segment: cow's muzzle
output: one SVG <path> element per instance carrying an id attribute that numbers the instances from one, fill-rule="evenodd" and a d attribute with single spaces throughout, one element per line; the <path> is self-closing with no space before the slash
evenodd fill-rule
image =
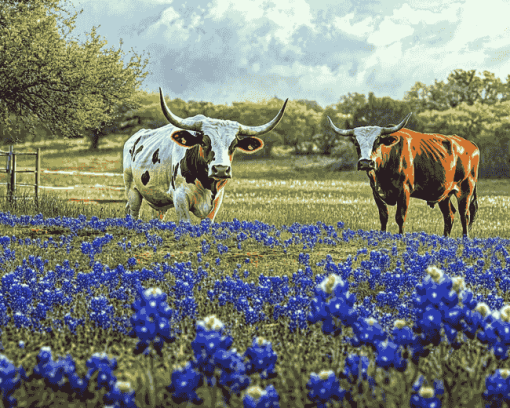
<path id="1" fill-rule="evenodd" d="M 210 173 L 210 177 L 217 179 L 225 179 L 232 178 L 231 166 L 217 165 L 213 165 L 211 168 Z"/>
<path id="2" fill-rule="evenodd" d="M 369 160 L 363 159 L 358 161 L 357 169 L 360 171 L 367 171 L 374 170 L 375 168 L 375 161 L 373 160 Z"/>

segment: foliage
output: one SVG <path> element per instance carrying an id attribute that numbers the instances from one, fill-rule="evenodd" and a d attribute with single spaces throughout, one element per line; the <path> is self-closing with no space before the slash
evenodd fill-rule
<path id="1" fill-rule="evenodd" d="M 419 118 L 423 125 L 425 132 L 449 135 L 455 134 L 472 141 L 479 147 L 481 154 L 479 177 L 510 177 L 509 161 L 510 157 L 510 117 L 508 113 L 510 109 L 510 101 L 495 103 L 491 105 L 478 102 L 470 105 L 465 102 L 454 108 L 442 111 L 431 110 L 420 113 Z"/>
<path id="2" fill-rule="evenodd" d="M 510 99 L 510 87 L 509 76 L 506 83 L 504 83 L 492 73 L 484 70 L 482 76 L 477 75 L 476 70 L 471 70 L 465 71 L 461 69 L 456 69 L 450 73 L 446 81 L 436 81 L 431 85 L 427 85 L 421 82 L 416 82 L 413 86 L 410 91 L 406 93 L 404 100 L 410 104 L 410 108 L 415 112 L 422 112 L 428 110 L 445 110 L 456 107 L 463 103 L 472 105 L 477 102 L 490 105 L 502 101 Z"/>
<path id="3" fill-rule="evenodd" d="M 407 103 L 387 97 L 377 98 L 373 93 L 369 93 L 368 102 L 354 110 L 352 121 L 347 128 L 354 128 L 364 126 L 385 126 L 394 125 L 400 123 L 411 111 Z M 417 130 L 421 127 L 417 116 L 413 114 L 406 124 L 406 128 L 413 130 Z"/>
<path id="4" fill-rule="evenodd" d="M 343 128 L 347 128 L 350 120 L 352 116 L 341 112 L 336 106 L 330 105 L 324 111 L 321 116 L 321 132 L 314 137 L 314 141 L 318 148 L 319 153 L 326 156 L 331 156 L 336 159 L 335 163 L 329 166 L 329 170 L 335 171 L 354 170 L 357 162 L 357 154 L 354 146 L 350 140 L 342 137 L 335 133 L 331 128 L 328 118 L 338 127 Z"/>
<path id="5" fill-rule="evenodd" d="M 346 95 L 341 96 L 339 101 L 336 105 L 337 110 L 345 115 L 353 115 L 355 110 L 363 106 L 367 103 L 367 99 L 364 94 L 360 94 L 356 92 L 352 93 L 352 95 L 350 92 Z"/>
<path id="6" fill-rule="evenodd" d="M 121 106 L 135 106 L 134 93 L 147 73 L 143 73 L 148 61 L 133 53 L 127 65 L 123 62 L 124 54 L 121 48 L 104 49 L 106 42 L 97 35 L 95 26 L 86 36 L 86 40 L 81 43 L 71 36 L 78 13 L 71 15 L 59 5 L 59 0 L 12 1 L 0 3 L 0 120 L 3 132 L 11 132 L 14 128 L 25 129 L 34 134 L 36 125 L 42 125 L 48 129 L 51 135 L 62 136 L 78 136 L 86 129 L 95 129 L 97 134 L 122 110 Z M 13 114 L 16 119 L 13 124 Z"/>

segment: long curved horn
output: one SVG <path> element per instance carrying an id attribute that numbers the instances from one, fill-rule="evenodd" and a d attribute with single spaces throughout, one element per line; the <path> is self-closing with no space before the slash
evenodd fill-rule
<path id="1" fill-rule="evenodd" d="M 273 120 L 263 125 L 259 126 L 247 126 L 240 124 L 239 129 L 238 136 L 258 136 L 266 133 L 274 129 L 282 118 L 285 110 L 288 99 L 286 99 L 283 106 Z"/>
<path id="2" fill-rule="evenodd" d="M 381 135 L 390 134 L 398 131 L 404 127 L 412 114 L 412 112 L 410 112 L 403 120 L 401 123 L 392 127 L 382 127 Z"/>
<path id="3" fill-rule="evenodd" d="M 352 136 L 354 133 L 354 129 L 347 130 L 341 129 L 335 126 L 329 116 L 327 116 L 327 118 L 332 129 L 338 134 L 344 136 Z"/>
<path id="4" fill-rule="evenodd" d="M 196 122 L 192 122 L 187 119 L 183 119 L 172 113 L 166 104 L 164 98 L 163 93 L 161 88 L 159 88 L 160 92 L 160 99 L 162 110 L 165 116 L 170 123 L 171 124 L 179 128 L 186 130 L 199 131 L 201 130 L 202 122 L 200 121 Z"/>

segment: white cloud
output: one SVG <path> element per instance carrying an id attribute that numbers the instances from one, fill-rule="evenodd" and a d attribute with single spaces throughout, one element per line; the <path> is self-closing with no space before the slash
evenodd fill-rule
<path id="1" fill-rule="evenodd" d="M 333 22 L 333 26 L 338 29 L 350 35 L 360 38 L 364 39 L 366 36 L 374 31 L 375 20 L 371 17 L 367 17 L 357 23 L 351 24 L 351 21 L 354 17 L 354 13 L 350 13 L 342 17 L 334 17 Z"/>
<path id="2" fill-rule="evenodd" d="M 250 0 L 239 1 L 237 0 L 213 0 L 209 13 L 209 17 L 216 21 L 224 19 L 235 19 L 244 24 L 245 30 L 258 26 L 261 19 L 269 21 L 275 25 L 276 29 L 272 32 L 272 36 L 284 44 L 289 44 L 291 36 L 299 27 L 304 26 L 314 29 L 311 19 L 312 16 L 310 7 L 305 0 L 274 0 L 276 1 Z"/>
<path id="3" fill-rule="evenodd" d="M 144 35 L 145 38 L 157 38 L 162 29 L 162 35 L 166 42 L 171 43 L 176 43 L 188 40 L 189 36 L 189 28 L 184 26 L 184 22 L 179 13 L 173 7 L 169 7 L 163 11 L 159 20 L 148 28 Z"/>
<path id="4" fill-rule="evenodd" d="M 435 11 L 418 9 L 410 6 L 410 5 L 406 3 L 400 8 L 395 10 L 391 18 L 393 20 L 400 23 L 404 22 L 410 24 L 417 24 L 421 22 L 428 24 L 435 24 L 441 21 L 446 21 L 453 23 L 459 20 L 458 10 L 462 7 L 461 3 L 455 3 L 439 8 L 440 12 Z M 424 5 L 428 5 L 430 6 L 428 2 L 423 2 Z M 439 10 L 435 6 L 432 10 Z"/>
<path id="5" fill-rule="evenodd" d="M 205 2 L 194 0 L 80 0 L 85 12 L 78 18 L 79 32 L 89 31 L 91 26 L 101 24 L 100 32 L 112 45 L 125 35 L 123 49 L 152 50 L 149 67 L 154 72 L 143 85 L 155 90 L 161 85 L 183 99 L 210 100 L 219 103 L 257 96 L 315 99 L 323 105 L 336 102 L 340 96 L 348 93 L 376 91 L 378 96 L 387 95 L 399 99 L 417 80 L 429 84 L 435 79 L 442 80 L 455 68 L 489 70 L 504 80 L 510 71 L 510 3 L 506 0 L 412 0 L 398 0 L 386 3 L 322 0 L 212 0 Z"/>
<path id="6" fill-rule="evenodd" d="M 465 45 L 484 37 L 483 48 L 500 47 L 508 44 L 510 37 L 510 21 L 508 17 L 510 14 L 510 5 L 507 1 L 495 0 L 485 1 L 483 6 L 476 2 L 468 1 L 465 3 L 460 12 L 460 20 L 451 43 L 451 49 L 462 49 Z"/>
<path id="7" fill-rule="evenodd" d="M 376 32 L 374 32 L 367 38 L 367 42 L 372 44 L 376 46 L 383 46 L 391 44 L 413 34 L 414 29 L 408 25 L 399 24 L 390 19 L 386 18 L 381 22 Z"/>

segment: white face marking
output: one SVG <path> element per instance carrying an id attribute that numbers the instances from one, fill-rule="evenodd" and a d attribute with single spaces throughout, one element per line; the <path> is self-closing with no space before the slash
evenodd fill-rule
<path id="1" fill-rule="evenodd" d="M 233 141 L 236 139 L 239 128 L 239 124 L 233 121 L 225 120 L 210 119 L 202 124 L 202 132 L 209 137 L 211 144 L 211 149 L 214 154 L 214 158 L 208 166 L 209 177 L 211 174 L 211 169 L 213 165 L 227 166 L 231 166 L 231 162 L 229 156 L 229 148 Z"/>
<path id="2" fill-rule="evenodd" d="M 375 142 L 378 137 L 381 133 L 382 128 L 377 126 L 365 126 L 367 127 L 354 128 L 354 135 L 360 147 L 361 154 L 359 160 L 371 160 L 372 150 Z"/>

